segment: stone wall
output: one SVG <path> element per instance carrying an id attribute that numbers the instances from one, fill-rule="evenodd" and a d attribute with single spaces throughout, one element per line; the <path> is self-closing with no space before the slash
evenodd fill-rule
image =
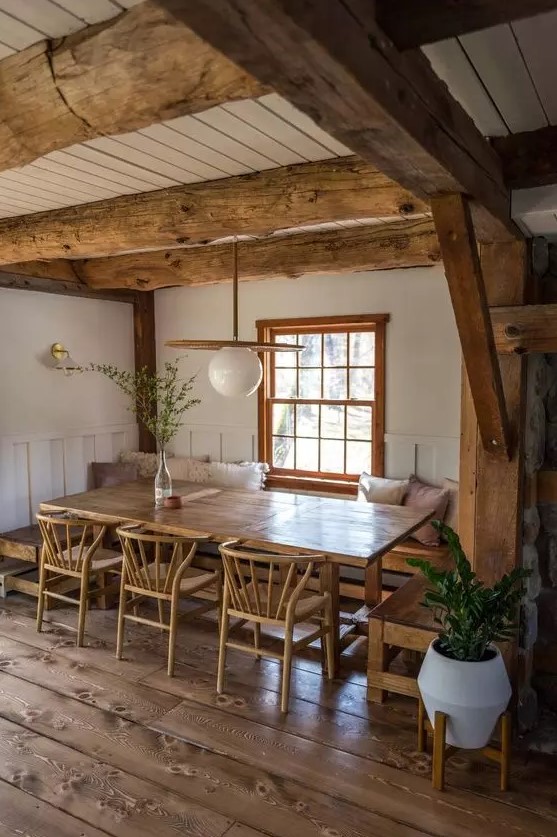
<path id="1" fill-rule="evenodd" d="M 523 561 L 532 571 L 523 601 L 519 655 L 521 670 L 519 697 L 519 722 L 523 730 L 531 728 L 536 720 L 538 699 L 544 702 L 543 679 L 533 678 L 533 647 L 536 642 L 540 645 L 557 643 L 557 504 L 545 504 L 533 505 L 533 500 L 524 510 L 524 536 Z M 528 361 L 528 389 L 526 438 L 525 443 L 526 497 L 535 497 L 535 491 L 529 491 L 529 483 L 541 467 L 557 470 L 557 355 L 530 355 Z"/>

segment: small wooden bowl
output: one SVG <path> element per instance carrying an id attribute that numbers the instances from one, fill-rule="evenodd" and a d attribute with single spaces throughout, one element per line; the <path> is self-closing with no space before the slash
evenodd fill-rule
<path id="1" fill-rule="evenodd" d="M 181 497 L 177 495 L 170 495 L 164 499 L 164 507 L 176 509 L 181 507 Z"/>

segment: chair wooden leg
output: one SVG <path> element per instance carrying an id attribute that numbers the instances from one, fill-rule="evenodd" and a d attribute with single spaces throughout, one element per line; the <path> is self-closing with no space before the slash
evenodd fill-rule
<path id="1" fill-rule="evenodd" d="M 253 633 L 254 631 L 254 646 L 256 650 L 259 650 L 261 646 L 261 626 L 259 622 L 254 622 Z M 256 656 L 256 660 L 260 660 L 262 656 L 259 652 Z"/>
<path id="2" fill-rule="evenodd" d="M 418 731 L 417 750 L 421 753 L 426 752 L 427 748 L 427 737 L 425 725 L 425 717 L 426 719 L 425 707 L 420 696 L 418 703 Z"/>
<path id="3" fill-rule="evenodd" d="M 334 649 L 333 644 L 333 637 L 332 633 L 333 629 L 333 618 L 332 603 L 330 599 L 326 602 L 325 611 L 325 619 L 324 626 L 327 630 L 327 632 L 320 642 L 325 645 L 327 668 L 327 675 L 329 680 L 334 679 L 335 671 Z"/>
<path id="4" fill-rule="evenodd" d="M 220 629 L 222 620 L 223 590 L 222 576 L 220 572 L 216 572 L 216 580 L 215 582 L 217 601 L 216 605 L 217 609 L 217 618 L 219 633 Z"/>
<path id="5" fill-rule="evenodd" d="M 117 628 L 117 640 L 116 655 L 117 659 L 121 659 L 123 651 L 125 624 L 125 618 L 127 594 L 125 588 L 125 569 L 123 569 L 121 578 L 118 615 Z M 134 606 L 134 614 L 136 610 L 136 606 Z"/>
<path id="6" fill-rule="evenodd" d="M 282 664 L 281 700 L 281 712 L 284 714 L 288 713 L 290 690 L 290 686 L 292 662 L 293 628 L 293 626 L 287 626 L 286 629 L 284 644 L 284 656 Z"/>
<path id="7" fill-rule="evenodd" d="M 37 607 L 36 630 L 41 633 L 45 602 L 45 592 L 47 573 L 45 568 L 41 563 L 38 594 Z"/>
<path id="8" fill-rule="evenodd" d="M 164 603 L 162 599 L 157 600 L 158 609 L 159 623 L 160 621 L 161 625 L 164 623 Z M 163 630 L 161 626 L 161 632 Z"/>
<path id="9" fill-rule="evenodd" d="M 222 694 L 224 690 L 224 684 L 227 644 L 229 626 L 228 605 L 228 596 L 225 588 L 220 632 L 217 683 L 217 694 Z"/>
<path id="10" fill-rule="evenodd" d="M 436 712 L 434 726 L 433 753 L 432 778 L 432 784 L 433 788 L 440 791 L 444 790 L 445 768 L 446 749 L 445 748 L 447 715 L 442 712 Z"/>
<path id="11" fill-rule="evenodd" d="M 87 612 L 89 585 L 89 573 L 84 571 L 82 573 L 80 588 L 79 609 L 78 624 L 77 647 L 82 647 L 84 638 L 85 624 Z"/>
<path id="12" fill-rule="evenodd" d="M 384 672 L 386 669 L 386 654 L 385 645 L 383 639 L 384 627 L 382 619 L 374 618 L 370 618 L 369 623 L 368 658 L 367 677 L 367 699 L 369 702 L 380 703 L 384 702 L 387 694 L 386 690 L 375 686 L 374 683 L 374 675 L 379 672 Z"/>
<path id="13" fill-rule="evenodd" d="M 511 716 L 510 712 L 505 712 L 501 717 L 501 760 L 500 787 L 502 791 L 507 791 L 509 784 L 510 765 L 511 743 Z"/>
<path id="14" fill-rule="evenodd" d="M 168 664 L 167 673 L 169 677 L 174 677 L 175 659 L 175 648 L 176 644 L 179 609 L 179 598 L 177 594 L 172 600 L 170 606 L 170 626 L 169 635 L 168 658 Z"/>

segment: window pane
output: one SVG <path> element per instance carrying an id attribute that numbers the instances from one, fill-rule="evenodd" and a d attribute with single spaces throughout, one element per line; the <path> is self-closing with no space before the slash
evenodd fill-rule
<path id="1" fill-rule="evenodd" d="M 275 367 L 295 367 L 297 362 L 297 352 L 293 351 L 289 352 L 275 352 Z M 280 343 L 296 344 L 298 342 L 297 335 L 276 335 L 274 341 Z"/>
<path id="2" fill-rule="evenodd" d="M 347 377 L 347 373 L 346 369 L 334 368 L 323 369 L 323 382 L 324 386 L 323 395 L 324 399 L 346 399 Z"/>
<path id="3" fill-rule="evenodd" d="M 347 455 L 346 472 L 350 474 L 360 474 L 364 471 L 371 472 L 371 444 L 368 442 L 363 442 L 347 441 Z"/>
<path id="4" fill-rule="evenodd" d="M 296 435 L 299 437 L 319 437 L 319 406 L 311 404 L 301 404 L 296 406 Z"/>
<path id="5" fill-rule="evenodd" d="M 372 418 L 372 407 L 363 407 L 347 406 L 347 439 L 371 440 L 372 434 L 372 426 L 371 422 Z"/>
<path id="6" fill-rule="evenodd" d="M 350 389 L 349 396 L 351 399 L 370 400 L 374 400 L 375 396 L 374 385 L 375 370 L 371 368 L 366 369 L 362 368 L 350 368 Z"/>
<path id="7" fill-rule="evenodd" d="M 321 440 L 321 471 L 325 472 L 344 473 L 344 441 Z"/>
<path id="8" fill-rule="evenodd" d="M 318 439 L 301 439 L 296 439 L 296 469 L 306 471 L 318 471 Z"/>
<path id="9" fill-rule="evenodd" d="M 294 469 L 294 439 L 292 438 L 275 436 L 273 439 L 273 466 L 279 468 L 283 468 Z"/>
<path id="10" fill-rule="evenodd" d="M 294 405 L 290 404 L 274 404 L 272 410 L 272 429 L 273 435 L 282 436 L 286 435 L 289 436 L 294 436 Z"/>
<path id="11" fill-rule="evenodd" d="M 345 407 L 342 405 L 321 405 L 321 436 L 324 438 L 344 438 L 344 417 Z"/>
<path id="12" fill-rule="evenodd" d="M 279 369 L 281 368 L 275 370 L 275 396 L 281 398 L 287 398 L 296 397 L 297 375 L 296 369 Z"/>
<path id="13" fill-rule="evenodd" d="M 300 366 L 321 367 L 321 334 L 304 334 L 299 336 L 300 344 L 305 346 L 304 350 L 299 353 L 299 360 Z"/>
<path id="14" fill-rule="evenodd" d="M 304 369 L 300 368 L 299 373 L 299 397 L 306 399 L 317 399 L 321 397 L 321 369 Z"/>
<path id="15" fill-rule="evenodd" d="M 347 366 L 347 334 L 328 333 L 323 335 L 324 347 L 324 366 Z"/>
<path id="16" fill-rule="evenodd" d="M 375 364 L 375 332 L 356 332 L 349 335 L 350 343 L 350 358 L 349 362 L 351 366 L 370 366 Z"/>

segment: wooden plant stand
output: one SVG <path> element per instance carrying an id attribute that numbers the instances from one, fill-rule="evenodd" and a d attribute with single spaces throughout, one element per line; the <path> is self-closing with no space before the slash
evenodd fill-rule
<path id="1" fill-rule="evenodd" d="M 448 716 L 442 712 L 436 712 L 434 727 L 428 719 L 423 702 L 420 696 L 418 712 L 418 744 L 417 748 L 419 752 L 426 752 L 428 735 L 432 735 L 433 741 L 432 785 L 434 789 L 442 791 L 445 786 L 445 766 L 447 757 L 459 751 L 460 748 L 446 744 L 446 726 Z M 504 791 L 508 790 L 510 767 L 511 739 L 511 715 L 508 711 L 501 714 L 499 719 L 501 727 L 501 744 L 500 749 L 492 746 L 487 746 L 476 751 L 488 759 L 500 764 L 500 789 Z"/>

